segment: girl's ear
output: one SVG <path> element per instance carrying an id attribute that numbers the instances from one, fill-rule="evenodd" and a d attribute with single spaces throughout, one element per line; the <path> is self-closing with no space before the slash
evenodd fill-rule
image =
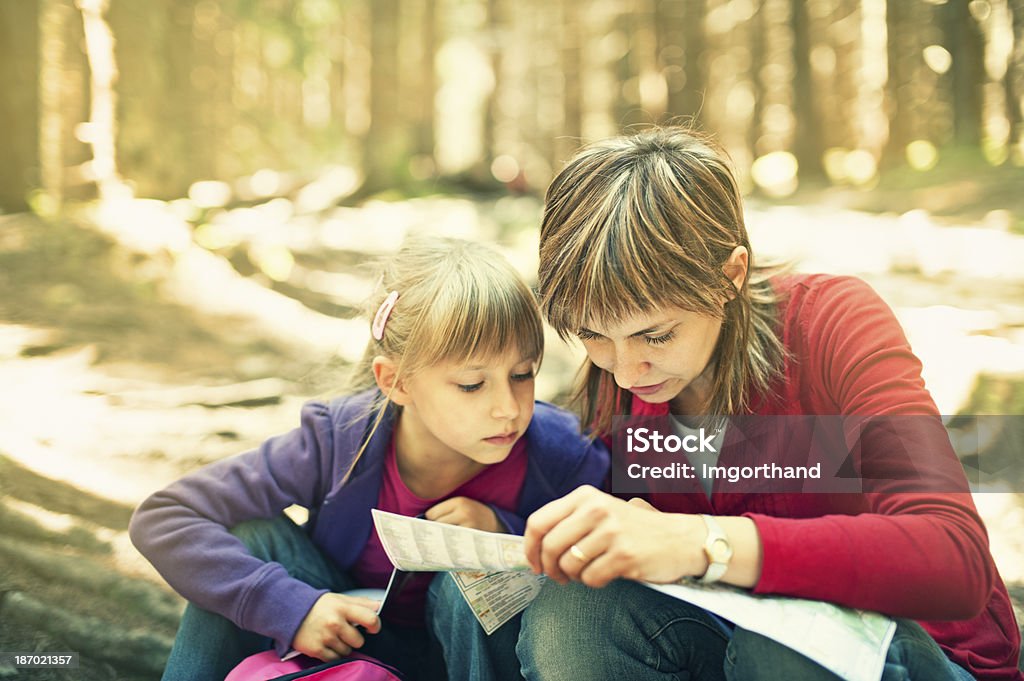
<path id="1" fill-rule="evenodd" d="M 392 359 L 379 355 L 372 360 L 372 367 L 376 383 L 381 392 L 397 405 L 404 406 L 408 401 L 408 394 L 404 389 L 403 382 L 397 377 L 397 366 Z"/>
<path id="2" fill-rule="evenodd" d="M 723 271 L 732 282 L 734 286 L 734 291 L 730 294 L 729 299 L 732 300 L 741 289 L 746 278 L 749 265 L 749 253 L 745 246 L 737 246 L 732 252 L 723 267 Z"/>

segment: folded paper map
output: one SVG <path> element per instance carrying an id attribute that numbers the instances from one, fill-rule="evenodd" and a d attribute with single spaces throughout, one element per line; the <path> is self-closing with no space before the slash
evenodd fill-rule
<path id="1" fill-rule="evenodd" d="M 813 660 L 847 681 L 878 681 L 881 677 L 888 648 L 896 629 L 896 623 L 881 614 L 850 609 L 823 602 L 792 598 L 753 595 L 743 590 L 723 585 L 703 585 L 686 580 L 676 584 L 644 584 L 668 595 L 694 604 L 738 626 L 771 638 Z M 384 549 L 396 568 L 409 571 L 449 571 L 484 630 L 489 634 L 527 607 L 540 590 L 545 577 L 528 571 L 522 537 L 465 528 L 373 510 L 373 518 Z"/>

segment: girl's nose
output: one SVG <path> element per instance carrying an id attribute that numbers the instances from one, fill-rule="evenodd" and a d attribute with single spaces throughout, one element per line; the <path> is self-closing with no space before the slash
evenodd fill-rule
<path id="1" fill-rule="evenodd" d="M 510 420 L 518 417 L 520 411 L 518 402 L 515 398 L 514 389 L 509 383 L 498 387 L 495 391 L 494 400 L 492 407 L 492 415 L 496 418 L 506 420 Z"/>

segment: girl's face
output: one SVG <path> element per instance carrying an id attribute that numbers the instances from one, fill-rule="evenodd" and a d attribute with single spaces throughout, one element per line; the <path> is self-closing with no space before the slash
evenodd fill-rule
<path id="1" fill-rule="evenodd" d="M 415 441 L 427 451 L 437 454 L 458 454 L 481 464 L 492 464 L 505 460 L 516 442 L 525 432 L 531 420 L 534 407 L 534 378 L 537 362 L 532 358 L 523 358 L 516 352 L 497 358 L 475 358 L 463 364 L 445 362 L 420 370 L 402 382 L 402 395 L 395 400 L 404 406 L 401 427 L 410 428 L 416 437 Z"/>
<path id="2" fill-rule="evenodd" d="M 696 381 L 708 367 L 721 330 L 722 321 L 712 316 L 673 307 L 667 307 L 636 315 L 617 323 L 588 322 L 578 333 L 591 361 L 600 368 L 613 374 L 617 384 L 646 402 L 663 403 L 675 398 L 688 388 L 697 389 Z"/>

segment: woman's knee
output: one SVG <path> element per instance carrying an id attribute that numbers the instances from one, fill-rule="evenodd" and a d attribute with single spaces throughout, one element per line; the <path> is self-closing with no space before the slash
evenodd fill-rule
<path id="1" fill-rule="evenodd" d="M 947 658 L 933 638 L 917 622 L 901 619 L 897 621 L 897 628 L 889 647 L 882 678 L 885 681 L 917 681 L 925 679 L 943 681 L 955 681 L 964 675 Z"/>
<path id="2" fill-rule="evenodd" d="M 726 651 L 725 668 L 726 678 L 732 681 L 774 681 L 778 679 L 789 679 L 795 681 L 839 681 L 839 677 L 803 655 L 774 640 L 751 631 L 736 627 Z"/>
<path id="3" fill-rule="evenodd" d="M 588 643 L 603 644 L 603 631 L 599 638 L 593 628 L 585 625 L 588 616 L 596 618 L 602 611 L 599 601 L 603 600 L 603 590 L 593 590 L 576 583 L 560 585 L 548 581 L 524 613 L 516 653 L 521 662 L 524 675 L 530 679 L 536 678 L 556 681 L 560 679 L 601 678 L 591 675 L 587 665 L 600 663 L 587 653 Z"/>
<path id="4" fill-rule="evenodd" d="M 563 586 L 548 582 L 525 612 L 517 650 L 526 678 L 558 679 L 563 678 L 673 678 L 692 668 L 708 671 L 706 678 L 718 678 L 711 672 L 716 666 L 719 674 L 726 638 L 705 612 L 697 607 L 662 594 L 639 583 L 621 580 L 600 589 L 593 589 L 574 583 Z"/>

